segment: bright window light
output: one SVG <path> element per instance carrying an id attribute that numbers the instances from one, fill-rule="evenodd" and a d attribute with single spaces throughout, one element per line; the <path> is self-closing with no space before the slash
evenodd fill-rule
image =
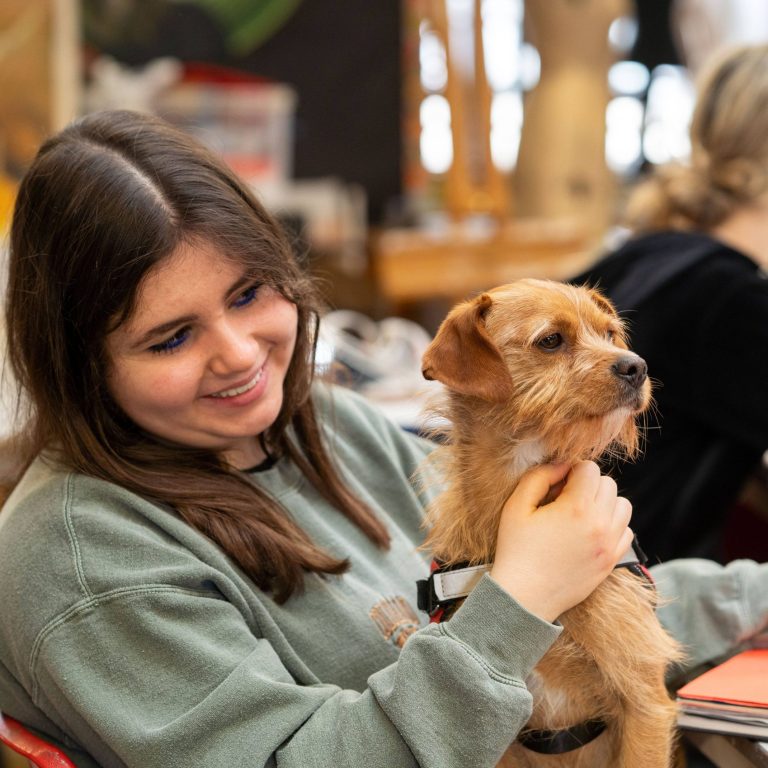
<path id="1" fill-rule="evenodd" d="M 429 173 L 440 174 L 447 172 L 453 160 L 450 108 L 448 101 L 442 95 L 432 94 L 423 100 L 420 107 L 420 123 L 421 127 L 420 142 L 420 153 L 423 166 Z"/>
<path id="2" fill-rule="evenodd" d="M 523 41 L 524 0 L 483 0 L 481 7 L 485 72 L 491 92 L 491 152 L 494 165 L 504 172 L 512 170 L 516 165 L 523 119 L 522 91 L 535 87 L 540 77 L 540 59 L 537 49 Z M 420 82 L 425 95 L 420 106 L 420 156 L 423 167 L 428 173 L 443 174 L 449 169 L 453 161 L 450 106 L 443 94 L 446 88 L 448 75 L 447 54 L 444 44 L 426 20 L 419 27 L 419 54 Z M 446 0 L 449 42 L 452 70 L 470 81 L 475 77 L 474 46 L 474 0 Z"/>
<path id="3" fill-rule="evenodd" d="M 643 95 L 647 89 L 650 81 L 650 73 L 647 67 L 640 62 L 632 61 L 618 61 L 610 67 L 608 77 L 609 85 L 613 93 L 620 95 Z"/>
<path id="4" fill-rule="evenodd" d="M 521 91 L 506 91 L 494 96 L 491 107 L 491 151 L 494 164 L 500 171 L 512 171 L 516 165 L 521 135 L 523 116 L 523 105 Z"/>
<path id="5" fill-rule="evenodd" d="M 634 45 L 638 35 L 639 27 L 637 20 L 631 16 L 623 16 L 614 20 L 609 27 L 608 37 L 609 43 L 614 50 L 620 54 L 626 54 Z"/>
<path id="6" fill-rule="evenodd" d="M 496 92 L 512 89 L 518 84 L 520 75 L 520 50 L 522 42 L 522 29 L 523 7 L 522 0 L 484 0 L 482 7 L 483 39 L 485 54 L 486 73 L 490 87 Z"/>
<path id="7" fill-rule="evenodd" d="M 642 163 L 642 136 L 644 109 L 642 102 L 634 96 L 622 96 L 613 99 L 609 102 L 606 112 L 606 144 L 605 149 L 606 163 L 612 171 L 622 174 L 627 174 L 636 171 Z"/>
<path id="8" fill-rule="evenodd" d="M 447 66 L 445 49 L 437 34 L 426 25 L 422 25 L 419 46 L 419 61 L 421 85 L 426 92 L 439 92 L 444 90 L 447 82 Z"/>
<path id="9" fill-rule="evenodd" d="M 521 47 L 520 54 L 520 81 L 521 85 L 524 90 L 531 90 L 537 85 L 540 79 L 541 65 L 540 55 L 536 47 L 528 43 L 524 43 Z"/>
<path id="10" fill-rule="evenodd" d="M 650 163 L 661 164 L 671 161 L 687 159 L 690 153 L 689 128 L 694 105 L 695 96 L 694 87 L 689 73 L 684 67 L 670 65 L 660 65 L 653 70 L 647 100 L 645 129 L 643 143 L 643 152 Z"/>
<path id="11" fill-rule="evenodd" d="M 474 13 L 474 5 L 472 0 L 447 0 L 446 6 L 448 21 L 449 46 L 451 50 L 452 62 L 457 70 L 472 78 L 474 71 L 474 39 L 473 35 Z"/>

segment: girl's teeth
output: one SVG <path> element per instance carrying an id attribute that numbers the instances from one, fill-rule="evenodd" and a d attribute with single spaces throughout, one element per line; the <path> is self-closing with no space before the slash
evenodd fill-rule
<path id="1" fill-rule="evenodd" d="M 212 394 L 211 397 L 222 398 L 233 397 L 244 393 L 250 390 L 258 383 L 262 376 L 263 369 L 261 369 L 252 380 L 240 387 Z"/>

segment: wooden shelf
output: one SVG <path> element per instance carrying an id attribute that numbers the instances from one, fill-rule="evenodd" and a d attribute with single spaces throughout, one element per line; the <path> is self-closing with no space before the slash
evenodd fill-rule
<path id="1" fill-rule="evenodd" d="M 396 229 L 382 230 L 372 235 L 371 249 L 373 270 L 379 290 L 385 298 L 394 304 L 442 299 L 457 300 L 477 292 L 524 277 L 567 279 L 591 264 L 596 255 L 586 233 L 570 221 L 517 220 L 483 229 L 449 223 L 435 231 L 423 229 Z"/>

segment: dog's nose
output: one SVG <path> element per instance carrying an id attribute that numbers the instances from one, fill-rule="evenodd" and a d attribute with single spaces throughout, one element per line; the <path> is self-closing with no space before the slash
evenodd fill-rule
<path id="1" fill-rule="evenodd" d="M 630 355 L 618 359 L 612 366 L 612 370 L 614 374 L 634 388 L 638 388 L 643 384 L 647 377 L 647 364 L 643 359 L 636 355 Z"/>

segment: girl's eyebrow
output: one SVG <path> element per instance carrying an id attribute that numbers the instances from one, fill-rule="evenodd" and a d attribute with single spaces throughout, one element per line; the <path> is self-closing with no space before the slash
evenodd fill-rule
<path id="1" fill-rule="evenodd" d="M 197 319 L 197 315 L 185 315 L 160 324 L 151 328 L 147 331 L 131 346 L 135 348 L 140 348 L 159 336 L 164 335 L 181 326 L 191 323 Z"/>
<path id="2" fill-rule="evenodd" d="M 131 347 L 140 348 L 159 336 L 164 335 L 181 326 L 189 324 L 198 319 L 197 315 L 191 314 L 177 317 L 152 327 L 142 334 Z M 234 293 L 247 286 L 252 282 L 252 277 L 247 274 L 242 274 L 225 292 L 224 298 L 225 300 Z"/>

